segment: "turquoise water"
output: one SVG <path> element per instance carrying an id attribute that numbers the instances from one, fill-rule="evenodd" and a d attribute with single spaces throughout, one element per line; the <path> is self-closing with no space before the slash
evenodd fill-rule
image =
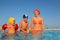
<path id="1" fill-rule="evenodd" d="M 37 35 L 32 35 L 31 33 L 27 34 L 23 34 L 22 32 L 18 32 L 17 34 L 11 36 L 7 36 L 7 34 L 5 32 L 3 35 L 1 30 L 0 33 L 0 40 L 60 40 L 60 30 L 48 30 L 50 31 L 45 31 L 44 33 Z"/>

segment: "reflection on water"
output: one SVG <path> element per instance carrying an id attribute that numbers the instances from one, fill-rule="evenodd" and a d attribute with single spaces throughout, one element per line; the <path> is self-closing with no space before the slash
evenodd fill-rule
<path id="1" fill-rule="evenodd" d="M 14 40 L 14 35 L 9 35 L 9 37 L 7 33 L 3 33 L 1 39 L 4 40 Z"/>
<path id="2" fill-rule="evenodd" d="M 1 36 L 0 40 L 42 40 L 42 38 L 38 35 L 32 35 L 31 33 L 27 34 L 25 34 L 21 32 L 15 34 L 13 35 L 9 35 L 8 37 L 7 33 L 2 34 L 2 38 Z"/>
<path id="3" fill-rule="evenodd" d="M 0 33 L 0 40 L 60 40 L 60 30 L 56 30 L 58 31 L 54 30 L 56 31 L 50 30 L 48 31 L 44 31 L 46 32 L 36 35 L 32 35 L 31 33 L 27 34 L 25 34 L 21 32 L 19 32 L 13 35 L 9 36 L 8 37 L 7 33 L 2 34 L 1 30 Z"/>
<path id="4" fill-rule="evenodd" d="M 60 40 L 60 30 L 56 31 L 55 29 L 55 31 L 51 30 L 52 31 L 46 31 L 42 34 L 36 35 L 32 35 L 31 33 L 27 34 L 21 33 L 23 32 L 18 32 L 17 34 L 10 36 L 7 35 L 7 33 L 2 34 L 2 31 L 0 31 L 0 40 Z"/>
<path id="5" fill-rule="evenodd" d="M 10 40 L 14 40 L 14 36 L 8 36 L 8 38 L 6 39 Z"/>

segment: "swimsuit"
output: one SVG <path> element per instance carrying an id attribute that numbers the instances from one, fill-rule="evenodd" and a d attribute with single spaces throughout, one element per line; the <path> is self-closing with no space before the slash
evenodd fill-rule
<path id="1" fill-rule="evenodd" d="M 41 30 L 33 30 L 34 34 L 35 33 L 41 32 Z"/>
<path id="2" fill-rule="evenodd" d="M 39 21 L 33 20 L 33 23 L 36 24 L 42 24 L 42 21 L 40 19 Z"/>
<path id="3" fill-rule="evenodd" d="M 41 20 L 37 21 L 38 20 L 33 20 L 33 23 L 36 24 L 42 24 L 42 21 Z M 32 33 L 40 33 L 42 31 L 40 30 L 32 30 Z"/>

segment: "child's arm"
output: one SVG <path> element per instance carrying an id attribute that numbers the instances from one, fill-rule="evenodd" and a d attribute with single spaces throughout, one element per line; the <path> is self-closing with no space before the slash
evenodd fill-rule
<path id="1" fill-rule="evenodd" d="M 22 22 L 20 22 L 20 29 L 22 32 L 26 32 L 22 27 Z"/>
<path id="2" fill-rule="evenodd" d="M 4 30 L 2 28 L 2 33 L 4 33 Z"/>

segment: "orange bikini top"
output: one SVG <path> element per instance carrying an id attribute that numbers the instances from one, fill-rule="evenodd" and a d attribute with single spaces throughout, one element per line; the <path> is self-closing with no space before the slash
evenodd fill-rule
<path id="1" fill-rule="evenodd" d="M 42 24 L 42 21 L 41 20 L 37 21 L 38 20 L 33 20 L 33 23 L 36 24 Z"/>

